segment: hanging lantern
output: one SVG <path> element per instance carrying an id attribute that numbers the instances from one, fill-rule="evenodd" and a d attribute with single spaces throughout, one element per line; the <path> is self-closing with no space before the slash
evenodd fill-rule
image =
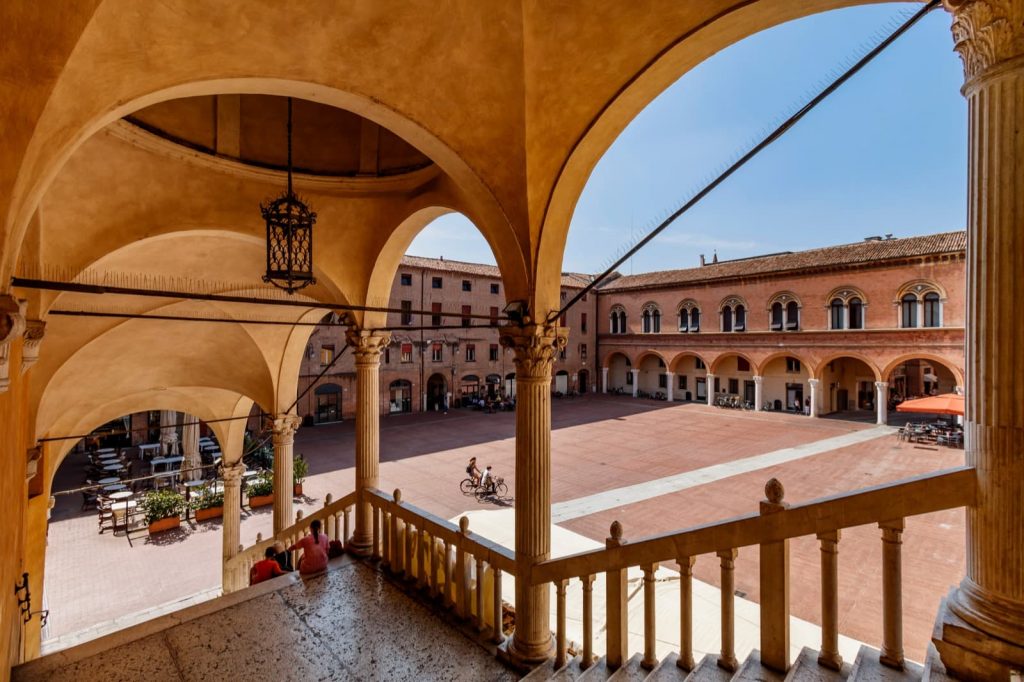
<path id="1" fill-rule="evenodd" d="M 268 282 L 292 294 L 316 281 L 313 275 L 313 229 L 317 216 L 293 191 L 292 170 L 292 99 L 288 97 L 288 111 L 287 126 L 288 144 L 287 191 L 277 198 L 261 204 L 261 212 L 266 225 L 266 272 L 262 280 Z"/>

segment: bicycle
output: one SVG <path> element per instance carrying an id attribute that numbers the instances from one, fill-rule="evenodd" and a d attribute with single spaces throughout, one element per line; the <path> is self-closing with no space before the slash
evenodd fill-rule
<path id="1" fill-rule="evenodd" d="M 499 497 L 505 497 L 509 490 L 502 477 L 492 477 L 492 481 L 487 486 L 476 486 L 475 494 L 478 500 L 488 497 L 492 495 Z"/>

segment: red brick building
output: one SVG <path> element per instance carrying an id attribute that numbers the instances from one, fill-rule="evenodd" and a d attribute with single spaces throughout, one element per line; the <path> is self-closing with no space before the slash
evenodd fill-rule
<path id="1" fill-rule="evenodd" d="M 498 267 L 440 259 L 405 257 L 393 283 L 389 306 L 406 312 L 389 313 L 388 324 L 392 331 L 392 342 L 382 357 L 380 380 L 380 413 L 387 414 L 443 409 L 446 402 L 452 407 L 459 407 L 471 397 L 515 395 L 514 367 L 510 353 L 499 346 L 497 329 L 478 326 L 499 320 L 506 301 Z M 555 363 L 552 390 L 560 393 L 597 391 L 598 385 L 596 350 L 596 296 L 587 296 L 570 310 L 561 322 L 570 329 L 569 344 Z M 299 414 L 318 424 L 351 417 L 355 411 L 355 375 L 353 361 L 346 353 L 298 404 Z M 308 343 L 300 374 L 300 395 L 345 346 L 345 327 L 328 323 L 316 328 Z M 591 276 L 565 273 L 562 278 L 563 302 L 592 280 Z M 447 328 L 425 330 L 424 326 Z M 484 315 L 482 320 L 467 315 Z"/>
<path id="2" fill-rule="evenodd" d="M 662 395 L 671 400 L 713 401 L 718 395 L 731 395 L 760 409 L 793 409 L 795 405 L 816 415 L 847 411 L 875 412 L 880 423 L 886 421 L 886 408 L 904 397 L 952 391 L 963 386 L 966 240 L 964 231 L 909 238 L 872 238 L 859 243 L 705 264 L 700 267 L 620 277 L 601 288 L 598 305 L 600 357 L 604 391 Z"/>

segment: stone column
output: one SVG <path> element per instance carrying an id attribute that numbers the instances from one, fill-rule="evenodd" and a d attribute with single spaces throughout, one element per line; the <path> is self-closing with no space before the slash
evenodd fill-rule
<path id="1" fill-rule="evenodd" d="M 752 376 L 755 384 L 755 411 L 759 412 L 762 411 L 763 401 L 763 376 L 759 375 Z"/>
<path id="2" fill-rule="evenodd" d="M 632 397 L 638 397 L 639 369 L 634 368 L 630 370 L 632 377 Z"/>
<path id="3" fill-rule="evenodd" d="M 819 410 L 818 406 L 820 379 L 808 379 L 808 381 L 810 388 L 810 405 L 809 416 L 815 418 L 819 416 Z"/>
<path id="4" fill-rule="evenodd" d="M 602 393 L 607 394 L 608 392 L 608 378 L 609 368 L 603 366 L 602 371 Z"/>
<path id="5" fill-rule="evenodd" d="M 1020 646 L 1024 623 L 1024 476 L 1024 411 L 1020 402 L 1019 379 L 1024 362 L 1024 318 L 1017 308 L 1024 288 L 1024 180 L 1024 116 L 1024 4 L 1018 0 L 944 0 L 954 17 L 952 28 L 954 43 L 964 63 L 969 132 L 965 437 L 967 463 L 978 471 L 977 504 L 967 510 L 967 538 L 966 575 L 940 615 L 943 628 L 935 642 L 950 673 L 965 679 L 1006 679 L 1010 668 L 1024 668 L 1024 650 Z"/>
<path id="6" fill-rule="evenodd" d="M 713 406 L 715 397 L 714 384 L 715 375 L 707 372 L 706 377 L 706 397 L 708 406 Z"/>
<path id="7" fill-rule="evenodd" d="M 517 383 L 515 474 L 517 479 L 515 506 L 515 547 L 518 576 L 525 576 L 532 565 L 550 558 L 551 545 L 551 488 L 550 471 L 551 449 L 551 423 L 550 392 L 552 363 L 557 352 L 567 344 L 567 331 L 554 325 L 534 324 L 528 318 L 522 327 L 502 327 L 500 334 L 501 345 L 514 351 Z M 526 580 L 516 579 L 516 626 L 508 652 L 515 659 L 525 662 L 539 662 L 551 656 L 553 645 L 549 622 L 549 585 L 529 586 Z"/>
<path id="8" fill-rule="evenodd" d="M 241 483 L 242 476 L 246 469 L 245 464 L 240 461 L 230 464 L 222 464 L 221 473 L 224 483 L 224 494 L 222 528 L 222 589 L 225 593 L 244 587 L 244 584 L 235 584 L 242 580 L 237 576 L 229 575 L 226 569 L 228 560 L 232 558 L 238 554 L 240 543 Z"/>
<path id="9" fill-rule="evenodd" d="M 273 530 L 275 534 L 294 523 L 293 504 L 293 467 L 294 455 L 293 450 L 294 434 L 301 424 L 301 418 L 293 414 L 280 414 L 273 419 L 272 427 L 274 491 L 273 510 Z"/>
<path id="10" fill-rule="evenodd" d="M 390 334 L 350 328 L 347 333 L 347 342 L 352 349 L 355 360 L 357 392 L 356 407 L 356 419 L 355 474 L 357 491 L 379 487 L 379 373 L 380 357 L 384 347 L 390 343 Z M 355 506 L 355 525 L 352 536 L 346 543 L 356 555 L 368 555 L 372 545 L 372 512 L 368 501 L 360 500 Z"/>
<path id="11" fill-rule="evenodd" d="M 888 382 L 882 381 L 875 381 L 876 393 L 876 423 L 879 425 L 887 425 L 888 400 Z"/>
<path id="12" fill-rule="evenodd" d="M 665 372 L 666 380 L 666 398 L 668 402 L 672 402 L 674 393 L 674 385 L 675 374 L 672 372 Z"/>

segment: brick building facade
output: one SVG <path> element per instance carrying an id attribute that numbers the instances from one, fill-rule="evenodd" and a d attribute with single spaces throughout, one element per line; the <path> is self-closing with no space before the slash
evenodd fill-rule
<path id="1" fill-rule="evenodd" d="M 383 415 L 443 409 L 446 402 L 452 407 L 459 407 L 473 396 L 515 396 L 514 369 L 511 354 L 499 346 L 497 329 L 485 326 L 500 317 L 507 301 L 497 266 L 406 256 L 392 285 L 389 307 L 409 312 L 393 312 L 387 317 L 393 340 L 382 356 L 380 379 L 380 410 Z M 355 410 L 355 373 L 353 359 L 345 351 L 345 327 L 326 320 L 311 335 L 300 372 L 299 391 L 301 395 L 315 379 L 316 385 L 300 400 L 298 411 L 309 423 L 324 423 L 352 417 Z M 598 390 L 596 347 L 596 296 L 587 296 L 571 309 L 561 322 L 570 329 L 569 344 L 555 363 L 552 391 L 564 393 L 584 393 Z M 564 274 L 562 278 L 562 298 L 563 302 L 592 280 L 588 275 Z M 338 353 L 345 353 L 321 379 L 316 378 Z M 484 315 L 484 320 L 462 315 Z M 442 329 L 419 329 L 428 326 Z"/>

